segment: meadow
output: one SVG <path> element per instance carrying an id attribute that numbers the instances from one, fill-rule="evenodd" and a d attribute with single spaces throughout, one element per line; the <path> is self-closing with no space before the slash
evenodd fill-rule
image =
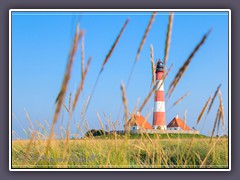
<path id="1" fill-rule="evenodd" d="M 141 138 L 131 139 L 127 138 L 115 139 L 114 138 L 102 139 L 89 138 L 69 141 L 68 149 L 66 153 L 65 140 L 52 140 L 52 145 L 47 156 L 41 151 L 46 148 L 46 141 L 41 140 L 37 140 L 33 142 L 31 150 L 28 151 L 27 158 L 25 152 L 28 147 L 29 141 L 20 140 L 13 142 L 12 155 L 12 167 L 15 168 L 228 168 L 228 138 L 214 138 L 210 144 L 210 138 Z"/>
<path id="2" fill-rule="evenodd" d="M 215 137 L 213 133 L 217 132 L 222 123 L 225 134 L 223 103 L 220 89 L 221 85 L 219 85 L 213 95 L 210 95 L 199 114 L 196 122 L 196 126 L 211 110 L 214 102 L 219 98 L 219 105 L 211 136 L 210 137 L 199 135 L 183 135 L 177 134 L 154 135 L 146 134 L 133 137 L 127 133 L 121 136 L 114 134 L 110 136 L 94 137 L 96 136 L 84 136 L 85 132 L 93 129 L 88 126 L 88 120 L 85 115 L 92 98 L 100 77 L 105 67 L 127 26 L 129 19 L 127 19 L 115 40 L 104 60 L 93 89 L 90 93 L 89 98 L 82 109 L 81 118 L 85 124 L 76 128 L 82 137 L 74 138 L 70 137 L 70 124 L 78 101 L 84 86 L 85 81 L 92 58 L 89 58 L 84 69 L 85 60 L 83 35 L 85 31 L 77 26 L 75 35 L 69 55 L 67 64 L 61 87 L 55 103 L 55 110 L 52 123 L 43 125 L 39 122 L 35 122 L 40 130 L 34 129 L 32 120 L 26 112 L 26 116 L 31 126 L 26 132 L 28 139 L 24 140 L 18 139 L 12 140 L 12 147 L 11 151 L 12 161 L 12 168 L 229 168 L 228 137 Z M 155 82 L 155 66 L 153 48 L 151 45 L 150 54 L 152 80 L 152 87 L 148 94 L 140 106 L 135 108 L 132 112 L 128 109 L 127 88 L 131 80 L 132 74 L 156 15 L 155 11 L 151 17 L 142 37 L 126 86 L 122 83 L 120 87 L 122 94 L 122 102 L 119 112 L 123 109 L 124 113 L 123 118 L 126 123 L 131 115 L 128 114 L 134 114 L 137 110 L 141 112 L 154 93 L 157 87 L 162 85 Z M 77 89 L 76 94 L 70 94 L 69 99 L 65 100 L 73 63 L 78 46 L 82 39 L 81 50 L 82 59 L 81 80 Z M 197 51 L 202 47 L 212 30 L 210 29 L 203 37 L 193 50 L 180 69 L 171 83 L 169 89 L 166 93 L 166 97 L 169 98 L 182 78 Z M 55 127 L 61 111 L 68 111 L 68 126 L 65 127 L 63 135 L 59 136 L 55 133 Z M 167 31 L 165 45 L 165 55 L 163 60 L 166 67 L 170 47 L 172 26 L 173 22 L 173 13 L 170 13 L 167 27 Z M 165 68 L 163 81 L 167 78 L 172 66 L 169 69 Z M 187 96 L 183 95 L 172 106 L 178 105 Z M 102 130 L 107 130 L 104 128 L 100 117 L 97 117 Z M 111 130 L 115 130 L 115 125 L 109 122 L 109 126 Z"/>

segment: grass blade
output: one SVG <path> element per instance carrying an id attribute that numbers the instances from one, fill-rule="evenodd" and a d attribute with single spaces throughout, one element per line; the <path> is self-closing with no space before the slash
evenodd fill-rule
<path id="1" fill-rule="evenodd" d="M 190 94 L 190 91 L 189 91 L 186 93 L 175 102 L 172 106 L 174 106 L 180 103 L 184 98 Z"/>
<path id="2" fill-rule="evenodd" d="M 155 84 L 155 69 L 154 56 L 154 52 L 153 47 L 154 46 L 150 45 L 150 55 L 151 67 L 152 77 L 152 81 L 151 86 Z"/>
<path id="3" fill-rule="evenodd" d="M 221 84 L 217 87 L 217 90 L 215 92 L 209 107 L 207 113 L 208 114 L 209 113 L 211 109 L 215 99 L 219 90 L 220 90 Z"/>
<path id="4" fill-rule="evenodd" d="M 187 110 L 185 110 L 184 113 L 184 129 L 186 125 L 187 115 Z"/>
<path id="5" fill-rule="evenodd" d="M 168 55 L 170 47 L 171 35 L 172 31 L 173 19 L 173 14 L 174 13 L 170 12 L 168 26 L 167 35 L 165 45 L 165 49 L 164 64 L 165 68 L 166 66 L 167 61 L 168 59 Z"/>
<path id="6" fill-rule="evenodd" d="M 115 41 L 107 55 L 102 65 L 102 68 L 100 72 L 102 72 L 104 68 L 105 65 L 108 61 L 116 46 L 119 41 L 120 38 L 127 25 L 129 21 L 129 19 L 127 19 L 124 24 L 122 28 Z"/>
<path id="7" fill-rule="evenodd" d="M 207 101 L 201 111 L 198 117 L 196 124 L 197 125 L 200 121 L 209 103 L 212 97 L 209 97 Z"/>
<path id="8" fill-rule="evenodd" d="M 125 125 L 127 124 L 129 111 L 128 108 L 128 104 L 127 106 L 128 102 L 127 101 L 125 88 L 123 82 L 121 85 L 122 99 L 124 106 L 124 113 L 125 121 Z M 125 132 L 126 130 L 126 126 L 125 127 Z"/>
<path id="9" fill-rule="evenodd" d="M 220 108 L 218 108 L 217 114 L 215 119 L 214 126 L 213 127 L 211 136 L 210 141 L 211 142 L 216 128 L 220 115 Z"/>
<path id="10" fill-rule="evenodd" d="M 103 70 L 105 65 L 108 61 L 116 46 L 119 40 L 122 35 L 122 34 L 126 27 L 129 21 L 129 19 L 127 19 L 122 28 L 115 41 L 107 55 L 102 65 L 102 67 L 99 73 L 95 82 L 91 93 L 89 102 L 86 108 L 86 112 L 87 112 L 89 104 L 90 104 L 92 98 L 96 88 L 101 74 Z M 82 122 L 84 118 L 84 116 L 81 122 L 82 124 Z"/>
<path id="11" fill-rule="evenodd" d="M 29 138 L 29 143 L 28 143 L 24 158 L 22 164 L 23 165 L 25 165 L 27 159 L 28 159 L 30 151 L 31 148 L 34 140 L 35 132 L 35 130 L 31 135 L 30 140 Z"/>
<path id="12" fill-rule="evenodd" d="M 139 57 L 140 57 L 140 53 L 145 42 L 148 34 L 154 21 L 155 17 L 157 13 L 158 12 L 153 12 L 152 16 L 151 17 L 148 25 L 145 31 L 140 44 L 138 49 L 136 57 L 135 62 L 138 61 Z"/>
<path id="13" fill-rule="evenodd" d="M 195 48 L 190 55 L 183 65 L 179 70 L 174 79 L 171 83 L 169 89 L 167 93 L 168 97 L 169 99 L 171 95 L 177 85 L 185 72 L 187 69 L 192 59 L 196 53 L 199 49 L 204 43 L 209 34 L 210 34 L 211 30 L 209 30 L 203 37 L 202 39 Z"/>
<path id="14" fill-rule="evenodd" d="M 218 92 L 219 96 L 220 106 L 220 112 L 222 113 L 220 113 L 222 121 L 222 126 L 224 129 L 225 122 L 224 113 L 223 102 L 222 98 L 222 94 L 220 90 L 220 88 Z"/>
<path id="15" fill-rule="evenodd" d="M 79 97 L 82 90 L 84 86 L 85 78 L 88 71 L 89 66 L 91 62 L 92 58 L 90 57 L 87 63 L 86 70 L 85 68 L 84 74 L 81 81 L 79 85 L 74 99 L 73 106 L 73 111 L 74 111 Z"/>
<path id="16" fill-rule="evenodd" d="M 46 154 L 47 154 L 50 144 L 52 137 L 54 133 L 54 128 L 55 124 L 57 121 L 63 102 L 68 85 L 69 80 L 70 78 L 72 66 L 74 60 L 78 45 L 79 40 L 80 40 L 84 33 L 84 31 L 80 31 L 79 26 L 77 26 L 76 34 L 75 35 L 73 44 L 72 48 L 70 52 L 69 58 L 66 71 L 64 77 L 62 84 L 61 89 L 56 101 L 57 104 L 54 116 L 52 123 L 52 124 L 49 136 L 47 143 L 46 150 Z"/>
<path id="17" fill-rule="evenodd" d="M 156 88 L 159 87 L 160 88 L 163 84 L 165 80 L 173 65 L 171 65 L 171 66 L 166 73 L 164 73 L 163 77 L 162 82 L 160 81 L 154 85 L 154 86 L 149 93 L 143 102 L 138 111 L 141 112 L 148 101 L 153 93 L 154 91 L 155 93 Z"/>
<path id="18" fill-rule="evenodd" d="M 81 51 L 81 72 L 82 78 L 84 75 L 84 61 L 85 57 L 84 48 L 84 38 L 82 38 Z"/>

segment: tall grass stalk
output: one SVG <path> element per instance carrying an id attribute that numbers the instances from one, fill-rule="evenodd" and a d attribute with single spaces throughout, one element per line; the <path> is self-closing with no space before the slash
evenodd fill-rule
<path id="1" fill-rule="evenodd" d="M 61 108 L 62 104 L 64 100 L 66 91 L 68 86 L 68 83 L 70 78 L 72 67 L 73 62 L 74 60 L 78 45 L 79 40 L 80 40 L 84 33 L 84 31 L 80 31 L 79 26 L 77 26 L 76 33 L 74 39 L 74 40 L 71 51 L 70 52 L 69 58 L 66 71 L 64 77 L 61 88 L 60 92 L 56 100 L 57 105 L 56 108 L 54 116 L 51 127 L 50 133 L 48 139 L 46 149 L 46 154 L 45 152 L 46 156 L 50 147 L 50 142 L 51 144 L 52 137 L 54 134 L 54 128 L 58 118 Z"/>
<path id="2" fill-rule="evenodd" d="M 188 58 L 179 70 L 174 79 L 171 83 L 167 92 L 167 97 L 170 98 L 171 96 L 171 95 L 179 82 L 183 75 L 187 69 L 192 59 L 201 46 L 203 45 L 208 36 L 211 32 L 213 30 L 209 30 L 203 37 L 201 40 L 194 49 Z"/>
<path id="3" fill-rule="evenodd" d="M 164 64 L 165 68 L 167 63 L 168 57 L 170 46 L 171 37 L 173 22 L 173 14 L 174 13 L 170 12 L 168 26 L 166 38 L 165 45 L 165 49 Z"/>

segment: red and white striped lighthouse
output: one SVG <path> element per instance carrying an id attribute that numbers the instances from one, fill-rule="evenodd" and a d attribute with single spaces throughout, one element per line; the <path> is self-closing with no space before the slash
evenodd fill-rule
<path id="1" fill-rule="evenodd" d="M 165 130 L 166 128 L 165 112 L 165 108 L 164 91 L 164 84 L 162 83 L 163 79 L 164 71 L 164 66 L 162 61 L 161 63 L 160 59 L 157 63 L 156 72 L 156 82 L 158 85 L 155 92 L 154 105 L 153 123 L 153 128 L 156 129 L 160 129 Z"/>

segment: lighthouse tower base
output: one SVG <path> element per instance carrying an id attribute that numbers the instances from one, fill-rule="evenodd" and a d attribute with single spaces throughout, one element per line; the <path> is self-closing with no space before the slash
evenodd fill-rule
<path id="1" fill-rule="evenodd" d="M 162 125 L 154 125 L 153 128 L 154 129 L 167 130 L 167 127 L 164 125 L 160 126 Z"/>

